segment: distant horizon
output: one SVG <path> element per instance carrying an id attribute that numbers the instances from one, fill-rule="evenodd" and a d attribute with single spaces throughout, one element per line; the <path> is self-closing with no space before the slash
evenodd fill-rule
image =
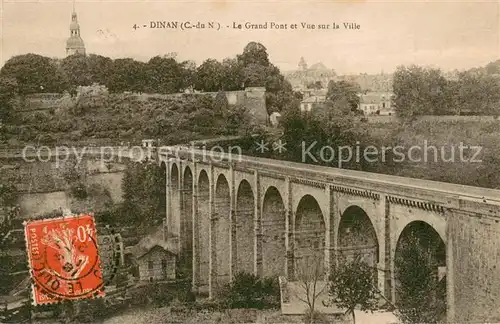
<path id="1" fill-rule="evenodd" d="M 254 3 L 240 1 L 220 2 L 193 1 L 187 2 L 149 1 L 139 2 L 104 0 L 98 2 L 80 0 L 75 5 L 82 36 L 88 54 L 102 55 L 113 59 L 130 58 L 144 62 L 153 57 L 175 52 L 179 61 L 194 61 L 198 66 L 209 58 L 219 60 L 234 57 L 242 52 L 245 45 L 252 41 L 261 42 L 267 49 L 270 62 L 284 72 L 296 71 L 301 56 L 310 66 L 320 62 L 340 75 L 379 74 L 392 74 L 398 66 L 420 65 L 438 68 L 444 72 L 460 71 L 481 67 L 500 58 L 500 4 L 496 2 L 382 2 L 374 0 L 350 3 L 344 2 L 324 3 L 269 1 Z M 61 59 L 65 57 L 65 48 L 73 5 L 71 0 L 40 0 L 36 2 L 21 2 L 3 1 L 3 13 L 0 67 L 13 56 L 31 53 Z M 320 24 L 350 22 L 361 25 L 360 30 L 346 30 L 341 27 L 337 30 L 236 30 L 232 24 L 272 22 L 292 24 L 304 22 Z M 222 26 L 219 31 L 205 29 L 185 30 L 140 28 L 136 30 L 132 28 L 134 24 L 147 24 L 157 21 L 214 21 Z"/>

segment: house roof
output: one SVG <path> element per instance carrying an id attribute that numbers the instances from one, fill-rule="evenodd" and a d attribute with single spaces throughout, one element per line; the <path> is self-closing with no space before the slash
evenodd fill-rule
<path id="1" fill-rule="evenodd" d="M 382 98 L 381 96 L 373 95 L 362 95 L 360 98 L 360 103 L 363 104 L 379 104 L 382 102 Z"/>
<path id="2" fill-rule="evenodd" d="M 324 103 L 326 100 L 326 96 L 311 96 L 304 99 L 303 99 L 301 103 Z"/>
<path id="3" fill-rule="evenodd" d="M 173 254 L 178 254 L 178 239 L 172 233 L 166 235 L 168 239 L 164 240 L 163 230 L 163 225 L 156 227 L 155 231 L 149 234 L 144 237 L 134 246 L 129 250 L 136 258 L 140 258 L 146 254 L 156 246 L 159 246 L 165 250 Z"/>
<path id="4" fill-rule="evenodd" d="M 137 259 L 141 259 L 142 258 L 148 254 L 155 249 L 160 249 L 164 251 L 173 255 L 176 255 L 173 252 L 168 250 L 168 249 L 161 245 L 153 245 L 149 250 L 141 251 L 143 252 L 142 254 L 137 256 Z"/>

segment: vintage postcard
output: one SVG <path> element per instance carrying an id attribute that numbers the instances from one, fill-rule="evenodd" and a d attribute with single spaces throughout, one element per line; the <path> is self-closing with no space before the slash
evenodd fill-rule
<path id="1" fill-rule="evenodd" d="M 0 0 L 0 323 L 70 323 L 380 323 L 500 323 L 500 3 L 496 1 L 412 1 L 192 0 Z"/>

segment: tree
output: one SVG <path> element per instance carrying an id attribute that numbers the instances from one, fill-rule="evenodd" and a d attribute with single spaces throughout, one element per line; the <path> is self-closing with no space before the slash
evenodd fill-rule
<path id="1" fill-rule="evenodd" d="M 280 290 L 277 278 L 273 277 L 268 277 L 260 278 L 253 274 L 242 272 L 237 272 L 231 282 L 223 286 L 218 295 L 219 302 L 221 303 L 224 308 L 254 308 L 261 309 L 269 307 L 274 307 L 279 304 L 280 296 Z"/>
<path id="2" fill-rule="evenodd" d="M 348 154 L 345 150 L 340 152 L 340 147 L 354 147 L 358 146 L 362 151 L 366 143 L 372 143 L 365 127 L 361 122 L 353 118 L 353 114 L 346 105 L 347 112 L 339 109 L 329 108 L 310 114 L 303 114 L 297 109 L 288 111 L 283 114 L 282 122 L 284 135 L 282 139 L 287 143 L 287 150 L 281 158 L 285 158 L 292 161 L 306 163 L 362 170 L 369 170 L 373 165 L 363 159 L 359 160 L 344 155 L 340 156 L 337 152 Z M 321 152 L 323 147 L 331 147 L 334 152 L 333 156 Z M 318 157 L 322 156 L 326 158 L 310 159 L 308 154 L 304 154 L 305 151 L 310 152 L 312 156 Z"/>
<path id="3" fill-rule="evenodd" d="M 146 68 L 147 81 L 145 85 L 148 92 L 163 93 L 163 94 L 180 92 L 180 90 L 184 88 L 186 75 L 183 64 L 179 64 L 174 58 L 168 58 L 157 56 L 150 59 L 145 68 Z"/>
<path id="4" fill-rule="evenodd" d="M 243 71 L 244 79 L 244 87 L 265 87 L 269 70 L 267 66 L 252 63 L 243 67 Z"/>
<path id="5" fill-rule="evenodd" d="M 244 76 L 242 63 L 236 59 L 226 58 L 220 63 L 219 61 L 212 59 L 205 60 L 196 70 L 194 82 L 194 88 L 198 90 L 209 92 L 214 92 L 222 90 L 229 91 L 241 90 L 244 83 Z"/>
<path id="6" fill-rule="evenodd" d="M 500 113 L 500 81 L 493 76 L 481 73 L 475 73 L 467 72 L 459 74 L 459 80 L 450 84 L 453 88 L 449 90 L 452 91 L 454 109 L 459 115 L 463 110 L 469 114 L 480 115 L 496 115 Z"/>
<path id="7" fill-rule="evenodd" d="M 322 260 L 323 256 L 321 252 L 315 252 L 307 259 L 312 261 L 311 263 L 307 262 L 296 262 L 296 278 L 298 281 L 300 291 L 296 293 L 296 298 L 306 304 L 307 308 L 306 317 L 309 323 L 314 323 L 319 315 L 316 310 L 316 304 L 320 296 L 326 291 L 327 287 L 326 282 L 323 281 L 325 274 Z"/>
<path id="8" fill-rule="evenodd" d="M 446 288 L 443 284 L 445 280 L 439 282 L 436 271 L 437 265 L 434 259 L 432 249 L 438 244 L 431 244 L 426 248 L 426 244 L 417 235 L 410 235 L 398 248 L 395 261 L 396 273 L 396 306 L 398 310 L 397 316 L 405 323 L 438 323 L 445 313 L 446 309 Z"/>
<path id="9" fill-rule="evenodd" d="M 65 74 L 67 80 L 70 86 L 70 90 L 75 90 L 79 86 L 87 86 L 92 84 L 92 75 L 88 63 L 88 58 L 84 55 L 79 54 L 75 54 L 64 58 L 61 62 L 61 67 Z"/>
<path id="10" fill-rule="evenodd" d="M 233 58 L 227 58 L 222 61 L 223 71 L 222 88 L 226 91 L 230 91 L 241 90 L 243 87 L 243 71 L 241 63 L 237 59 Z"/>
<path id="11" fill-rule="evenodd" d="M 490 75 L 496 74 L 500 74 L 500 60 L 499 60 L 492 62 L 488 63 L 485 67 L 486 73 Z"/>
<path id="12" fill-rule="evenodd" d="M 179 62 L 181 69 L 181 73 L 183 76 L 182 80 L 183 80 L 182 90 L 183 89 L 194 88 L 194 84 L 196 80 L 196 63 L 191 60 L 187 60 L 189 61 L 184 61 L 180 63 Z"/>
<path id="13" fill-rule="evenodd" d="M 207 59 L 197 68 L 196 73 L 196 79 L 193 87 L 197 90 L 201 90 L 207 92 L 216 92 L 223 89 L 224 68 L 221 63 L 214 59 Z"/>
<path id="14" fill-rule="evenodd" d="M 447 81 L 444 77 L 439 69 L 424 68 L 414 65 L 409 67 L 399 66 L 393 76 L 393 91 L 395 96 L 394 103 L 396 110 L 398 116 L 411 119 L 423 115 L 437 115 L 446 114 L 450 103 L 451 99 L 447 90 Z"/>
<path id="15" fill-rule="evenodd" d="M 60 92 L 68 88 L 68 84 L 64 82 L 64 76 L 57 68 L 54 63 L 50 58 L 35 54 L 29 54 L 19 55 L 11 58 L 7 61 L 0 71 L 0 77 L 12 78 L 16 80 L 21 94 Z"/>
<path id="16" fill-rule="evenodd" d="M 0 75 L 0 123 L 2 120 L 6 121 L 10 120 L 13 116 L 14 110 L 12 101 L 15 97 L 18 92 L 18 86 L 17 82 L 15 78 L 1 77 Z"/>
<path id="17" fill-rule="evenodd" d="M 112 73 L 110 77 L 109 85 L 108 86 L 110 91 L 115 92 L 131 91 L 140 92 L 144 92 L 148 83 L 146 69 L 148 65 L 142 62 L 136 61 L 130 58 L 124 59 L 117 59 L 113 61 Z"/>
<path id="18" fill-rule="evenodd" d="M 270 64 L 266 47 L 260 43 L 256 42 L 249 42 L 245 47 L 242 54 L 237 57 L 238 60 L 244 67 L 254 64 L 262 66 L 267 66 Z"/>
<path id="19" fill-rule="evenodd" d="M 356 111 L 359 106 L 360 98 L 357 94 L 361 92 L 361 87 L 357 84 L 344 81 L 334 82 L 336 81 L 331 80 L 328 85 L 328 89 L 326 97 L 329 102 L 334 106 L 344 106 L 348 105 L 351 111 Z"/>
<path id="20" fill-rule="evenodd" d="M 165 210 L 163 202 L 165 195 L 165 176 L 160 166 L 151 161 L 144 161 L 140 162 L 130 162 L 127 166 L 122 182 L 123 193 L 124 203 L 123 201 L 124 222 L 128 224 L 139 225 L 156 223 L 165 217 Z"/>
<path id="21" fill-rule="evenodd" d="M 102 56 L 94 54 L 87 55 L 87 65 L 89 73 L 91 77 L 92 83 L 95 83 L 109 87 L 110 77 L 113 72 L 113 60 L 107 57 Z"/>
<path id="22" fill-rule="evenodd" d="M 355 308 L 358 307 L 363 311 L 374 311 L 377 307 L 377 298 L 378 290 L 375 283 L 374 269 L 365 262 L 361 261 L 359 256 L 352 261 L 345 261 L 332 269 L 332 273 L 330 279 L 330 294 L 333 300 L 339 307 L 346 309 L 346 314 L 352 314 L 353 323 L 355 323 Z"/>
<path id="23" fill-rule="evenodd" d="M 315 81 L 317 82 L 312 82 L 307 85 L 307 88 L 310 89 L 315 89 L 319 90 L 323 88 L 323 86 L 321 82 L 322 81 Z"/>

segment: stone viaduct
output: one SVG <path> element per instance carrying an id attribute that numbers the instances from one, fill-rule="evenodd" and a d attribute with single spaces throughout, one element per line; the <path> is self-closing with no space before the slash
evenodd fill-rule
<path id="1" fill-rule="evenodd" d="M 500 190 L 489 189 L 288 162 L 268 159 L 209 152 L 185 147 L 174 150 L 159 150 L 158 158 L 166 176 L 167 231 L 177 238 L 184 256 L 182 261 L 192 272 L 193 287 L 199 291 L 207 290 L 212 297 L 218 286 L 229 281 L 239 270 L 265 276 L 280 275 L 293 279 L 299 266 L 310 263 L 309 258 L 319 255 L 326 275 L 341 256 L 361 255 L 378 270 L 377 286 L 389 300 L 396 301 L 395 258 L 401 243 L 411 233 L 421 236 L 433 253 L 442 282 L 446 286 L 447 322 L 500 322 L 500 217 Z"/>
<path id="2" fill-rule="evenodd" d="M 139 148 L 116 147 L 112 148 L 94 148 L 72 153 L 97 155 L 139 160 L 147 156 L 156 156 L 165 173 L 166 186 L 167 232 L 176 239 L 182 252 L 180 261 L 191 270 L 193 287 L 200 292 L 207 291 L 212 297 L 220 284 L 228 283 L 238 271 L 251 272 L 261 276 L 282 275 L 292 280 L 298 269 L 320 255 L 321 264 L 327 276 L 332 266 L 344 256 L 361 255 L 378 270 L 377 287 L 392 302 L 396 301 L 396 270 L 395 261 L 399 246 L 412 234 L 420 236 L 427 247 L 432 250 L 442 282 L 446 286 L 447 319 L 449 323 L 468 323 L 500 322 L 500 190 L 482 188 L 296 163 L 253 157 L 210 152 L 183 147 Z M 2 150 L 0 159 L 18 159 L 25 154 L 16 150 Z M 39 155 L 32 152 L 26 156 L 31 159 Z"/>

